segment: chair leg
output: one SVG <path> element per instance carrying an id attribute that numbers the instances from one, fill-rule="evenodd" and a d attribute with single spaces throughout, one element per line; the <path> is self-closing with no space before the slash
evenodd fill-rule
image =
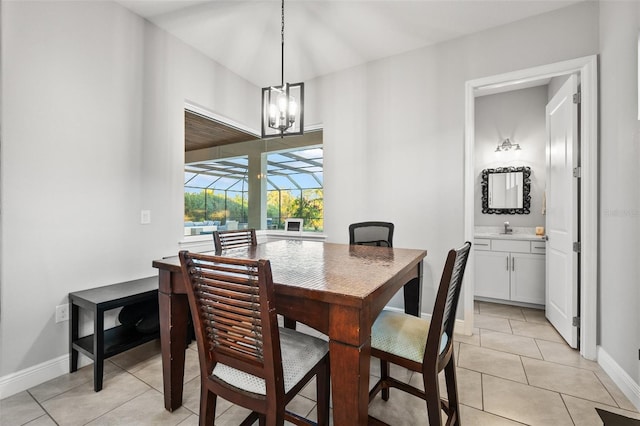
<path id="1" fill-rule="evenodd" d="M 434 370 L 430 369 L 427 371 L 423 371 L 423 380 L 429 425 L 441 425 L 442 421 L 440 397 L 438 377 L 438 373 Z"/>
<path id="2" fill-rule="evenodd" d="M 285 409 L 283 406 L 281 409 L 279 408 L 274 412 L 267 412 L 265 416 L 265 421 L 264 426 L 280 426 L 284 425 L 285 419 Z"/>
<path id="3" fill-rule="evenodd" d="M 460 425 L 460 416 L 458 395 L 457 388 L 457 381 L 455 369 L 455 363 L 453 353 L 448 363 L 444 369 L 446 383 L 449 412 L 448 414 L 449 418 L 455 418 L 455 421 L 451 424 L 458 426 Z"/>
<path id="4" fill-rule="evenodd" d="M 201 383 L 201 394 L 200 411 L 199 422 L 200 426 L 210 425 L 214 425 L 215 412 L 217 399 L 217 395 L 209 391 L 204 383 Z"/>
<path id="5" fill-rule="evenodd" d="M 389 374 L 389 362 L 381 359 L 380 361 L 381 379 L 384 385 L 382 389 L 382 394 L 381 396 L 384 401 L 389 401 L 389 387 L 387 381 Z"/>
<path id="6" fill-rule="evenodd" d="M 329 425 L 330 412 L 329 410 L 330 388 L 330 381 L 329 377 L 330 371 L 329 363 L 327 362 L 320 367 L 316 375 L 317 408 L 317 425 Z"/>

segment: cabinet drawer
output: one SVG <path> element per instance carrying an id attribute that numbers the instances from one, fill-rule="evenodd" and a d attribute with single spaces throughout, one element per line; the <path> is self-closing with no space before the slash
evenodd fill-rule
<path id="1" fill-rule="evenodd" d="M 530 249 L 531 253 L 544 254 L 545 254 L 546 250 L 546 245 L 544 241 L 531 241 L 530 244 Z"/>
<path id="2" fill-rule="evenodd" d="M 494 251 L 513 252 L 530 253 L 530 241 L 510 240 L 493 239 L 491 242 L 491 249 Z"/>
<path id="3" fill-rule="evenodd" d="M 491 249 L 491 240 L 489 239 L 480 239 L 476 238 L 477 239 L 474 239 L 474 250 L 490 251 Z"/>

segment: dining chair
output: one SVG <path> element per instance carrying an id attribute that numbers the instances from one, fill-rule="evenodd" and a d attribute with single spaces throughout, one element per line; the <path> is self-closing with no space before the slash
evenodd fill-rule
<path id="1" fill-rule="evenodd" d="M 318 424 L 329 425 L 329 355 L 327 341 L 293 330 L 278 328 L 271 268 L 269 260 L 253 260 L 206 255 L 180 251 L 179 258 L 196 334 L 201 376 L 200 425 L 214 425 L 217 396 L 253 411 L 241 425 L 251 425 L 258 418 L 261 425 L 283 425 L 285 420 L 298 425 L 309 424 L 307 420 L 285 410 L 286 406 L 293 398 L 312 378 L 316 376 L 317 408 Z"/>
<path id="2" fill-rule="evenodd" d="M 367 245 L 392 247 L 394 224 L 389 222 L 369 221 L 350 224 L 349 226 L 349 245 Z"/>
<path id="3" fill-rule="evenodd" d="M 216 254 L 222 254 L 223 250 L 241 247 L 257 245 L 257 240 L 256 233 L 254 228 L 248 228 L 250 229 L 218 231 L 214 231 L 213 236 L 214 242 L 214 246 Z M 296 330 L 296 321 L 284 316 L 284 327 Z"/>
<path id="4" fill-rule="evenodd" d="M 390 222 L 374 221 L 357 222 L 349 225 L 349 245 L 356 245 L 379 246 L 386 247 L 393 247 L 393 242 L 394 224 Z M 420 284 L 416 282 L 412 280 L 406 284 L 411 284 L 403 289 L 406 312 L 410 312 L 414 315 L 419 316 L 419 308 L 420 304 L 415 301 L 420 298 Z"/>
<path id="5" fill-rule="evenodd" d="M 252 228 L 248 229 L 237 230 L 215 231 L 213 232 L 214 246 L 216 252 L 219 252 L 223 250 L 228 249 L 245 246 L 253 246 L 257 245 L 257 241 L 255 229 Z"/>
<path id="6" fill-rule="evenodd" d="M 437 293 L 432 315 L 430 320 L 415 317 L 407 314 L 384 310 L 378 316 L 372 327 L 371 342 L 371 356 L 379 358 L 381 367 L 381 377 L 371 390 L 369 396 L 370 403 L 381 390 L 382 400 L 389 401 L 389 388 L 394 387 L 426 401 L 429 425 L 438 426 L 442 424 L 441 408 L 447 415 L 446 425 L 460 425 L 460 416 L 455 367 L 453 338 L 456 310 L 471 243 L 467 241 L 461 248 L 449 250 Z M 422 374 L 424 391 L 389 376 L 389 362 Z M 447 400 L 441 398 L 439 390 L 438 374 L 444 370 L 445 377 Z M 380 420 L 370 417 L 371 424 L 384 424 Z"/>

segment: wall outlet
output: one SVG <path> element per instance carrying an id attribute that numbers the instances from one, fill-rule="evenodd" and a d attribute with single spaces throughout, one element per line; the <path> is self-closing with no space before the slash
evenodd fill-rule
<path id="1" fill-rule="evenodd" d="M 67 304 L 62 304 L 64 305 L 60 305 L 56 306 L 56 323 L 58 323 L 69 320 L 69 305 Z"/>
<path id="2" fill-rule="evenodd" d="M 150 224 L 151 222 L 151 214 L 150 210 L 141 210 L 141 214 L 140 218 L 141 224 Z"/>

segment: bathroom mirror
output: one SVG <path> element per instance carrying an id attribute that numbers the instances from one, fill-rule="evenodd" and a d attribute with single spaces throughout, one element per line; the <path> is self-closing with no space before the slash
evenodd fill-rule
<path id="1" fill-rule="evenodd" d="M 529 167 L 521 166 L 523 167 L 502 167 L 486 169 L 482 170 L 482 213 L 489 214 L 529 214 L 531 205 L 530 188 L 530 177 L 531 171 Z"/>

